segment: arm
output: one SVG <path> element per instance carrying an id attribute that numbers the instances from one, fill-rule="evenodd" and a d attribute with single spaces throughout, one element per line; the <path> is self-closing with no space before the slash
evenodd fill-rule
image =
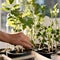
<path id="1" fill-rule="evenodd" d="M 9 43 L 10 42 L 9 37 L 9 35 L 7 33 L 0 31 L 0 41 L 6 42 Z"/>
<path id="2" fill-rule="evenodd" d="M 10 34 L 0 31 L 0 41 L 6 42 L 14 45 L 21 45 L 26 48 L 32 48 L 32 45 L 29 40 L 30 40 L 26 35 L 21 32 L 14 34 Z"/>

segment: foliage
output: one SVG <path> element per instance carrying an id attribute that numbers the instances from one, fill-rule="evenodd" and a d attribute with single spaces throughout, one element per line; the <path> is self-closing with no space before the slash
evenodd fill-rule
<path id="1" fill-rule="evenodd" d="M 30 15 L 31 12 L 30 11 L 27 6 L 26 9 L 25 8 L 23 12 L 20 7 L 21 7 L 20 4 L 14 4 L 14 0 L 6 0 L 6 2 L 2 4 L 3 8 L 2 6 L 2 10 L 6 11 L 7 13 L 8 11 L 8 17 L 7 15 L 8 20 L 9 21 L 7 21 L 9 26 L 13 27 L 13 28 L 16 32 L 26 28 L 28 26 L 30 29 L 33 23 L 33 18 L 27 15 Z M 20 29 L 20 26 L 22 26 L 22 29 Z M 8 4 L 8 2 L 9 2 L 9 3 Z M 20 12 L 20 10 L 21 10 L 21 11 Z M 26 14 L 26 12 L 27 12 L 27 13 Z"/>
<path id="2" fill-rule="evenodd" d="M 46 15 L 45 11 L 46 13 L 46 6 L 44 5 L 40 5 L 35 2 L 35 0 L 18 0 L 20 1 L 19 4 L 14 4 L 14 1 L 16 0 L 5 0 L 7 1 L 3 3 L 2 6 L 2 10 L 6 11 L 7 13 L 8 11 L 7 19 L 8 25 L 12 27 L 15 32 L 21 31 L 25 31 L 26 29 L 26 34 L 30 37 L 31 41 L 34 45 L 35 47 L 36 43 L 36 39 L 37 41 L 38 39 L 40 46 L 45 44 L 45 42 L 48 46 L 48 50 L 50 53 L 50 49 L 51 47 L 53 51 L 54 43 L 54 42 L 58 42 L 60 38 L 60 29 L 58 27 L 57 17 L 59 12 L 58 13 L 57 4 L 53 6 L 55 7 L 51 8 L 50 7 L 50 12 L 49 12 L 51 16 L 51 18 L 55 17 L 55 22 L 51 21 L 53 20 L 49 21 L 52 23 L 47 27 L 43 25 L 44 19 L 44 18 Z M 53 27 L 54 27 L 55 24 L 57 26 L 55 30 Z"/>

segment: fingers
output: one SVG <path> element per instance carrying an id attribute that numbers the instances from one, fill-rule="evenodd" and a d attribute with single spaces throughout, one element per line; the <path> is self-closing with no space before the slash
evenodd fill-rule
<path id="1" fill-rule="evenodd" d="M 33 47 L 32 43 L 28 40 L 24 40 L 26 39 L 22 40 L 21 41 L 31 46 L 32 47 Z"/>
<path id="2" fill-rule="evenodd" d="M 25 48 L 27 48 L 31 49 L 33 45 L 31 43 L 29 37 L 28 37 L 23 33 L 22 32 L 15 34 L 11 34 L 10 36 L 11 38 L 9 39 L 12 39 L 10 43 L 16 45 L 21 45 Z"/>
<path id="3" fill-rule="evenodd" d="M 33 45 L 30 41 L 29 37 L 23 34 L 19 37 L 21 37 L 21 41 L 26 43 L 27 44 L 31 45 L 29 46 L 33 46 Z"/>
<path id="4" fill-rule="evenodd" d="M 25 48 L 32 49 L 32 46 L 28 44 L 27 44 L 24 42 L 22 42 L 21 45 Z"/>
<path id="5" fill-rule="evenodd" d="M 18 41 L 14 41 L 14 46 L 16 44 L 17 45 L 21 45 L 25 48 L 32 49 L 32 46 L 27 43 L 26 42 L 21 40 L 16 40 Z"/>

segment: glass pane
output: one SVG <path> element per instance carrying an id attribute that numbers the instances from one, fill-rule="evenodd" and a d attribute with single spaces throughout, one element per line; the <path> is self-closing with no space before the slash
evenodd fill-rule
<path id="1" fill-rule="evenodd" d="M 44 0 L 36 0 L 36 3 L 41 4 L 39 5 L 44 4 Z"/>
<path id="2" fill-rule="evenodd" d="M 6 30 L 6 15 L 8 15 L 4 12 L 1 12 L 1 28 L 4 30 Z"/>
<path id="3" fill-rule="evenodd" d="M 1 30 L 6 31 L 7 30 L 6 26 L 7 18 L 7 13 L 3 11 L 0 10 L 1 14 L 0 12 L 1 22 Z M 9 48 L 13 47 L 13 46 L 7 43 L 3 42 L 0 41 L 0 49 L 3 48 Z M 0 0 L 0 2 L 1 4 L 6 1 L 4 0 Z M 9 28 L 9 30 L 10 30 L 10 29 Z M 1 5 L 0 5 L 0 6 L 1 6 Z"/>
<path id="4" fill-rule="evenodd" d="M 3 11 L 1 11 L 1 29 L 5 31 L 6 31 L 6 19 L 7 13 Z M 6 0 L 1 0 L 1 4 L 2 3 Z"/>
<path id="5" fill-rule="evenodd" d="M 44 4 L 45 4 L 47 8 L 47 13 L 46 11 L 47 15 L 49 15 L 48 10 L 48 9 L 53 8 L 53 7 L 57 2 L 58 4 L 57 8 L 60 10 L 60 0 L 44 0 Z M 58 17 L 60 17 L 60 13 L 59 11 Z"/>

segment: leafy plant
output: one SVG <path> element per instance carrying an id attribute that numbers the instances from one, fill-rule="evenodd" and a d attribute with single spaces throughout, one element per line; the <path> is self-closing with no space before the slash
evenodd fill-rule
<path id="1" fill-rule="evenodd" d="M 45 16 L 46 12 L 45 14 L 46 8 L 46 6 L 44 5 L 40 5 L 35 2 L 35 0 L 18 0 L 20 1 L 19 4 L 14 3 L 15 0 L 6 0 L 6 2 L 2 3 L 2 10 L 6 11 L 8 13 L 7 16 L 7 22 L 10 27 L 12 27 L 15 32 L 24 31 L 25 31 L 28 36 L 30 37 L 31 41 L 34 45 L 35 46 L 37 42 L 36 42 L 38 39 L 39 43 L 38 41 L 39 45 L 39 48 L 44 48 L 44 44 L 47 44 L 49 53 L 50 51 L 51 47 L 53 51 L 54 43 L 54 42 L 58 42 L 60 38 L 60 29 L 58 28 L 58 24 L 57 20 L 58 12 L 57 5 L 59 4 L 53 5 L 55 6 L 51 9 L 50 10 L 51 18 L 55 17 L 55 22 L 54 22 L 51 20 L 50 19 L 51 24 L 47 27 L 43 25 L 44 19 L 44 18 L 46 15 Z M 56 25 L 56 29 L 52 28 L 55 26 L 53 25 Z"/>
<path id="2" fill-rule="evenodd" d="M 3 10 L 5 11 L 8 12 L 7 21 L 9 26 L 11 26 L 13 28 L 13 30 L 17 32 L 18 31 L 24 30 L 28 26 L 30 29 L 33 23 L 33 18 L 32 17 L 28 16 L 28 14 L 24 12 L 27 12 L 26 10 L 28 10 L 28 8 L 27 9 L 23 9 L 24 11 L 21 10 L 20 6 L 21 7 L 20 4 L 14 4 L 14 0 L 6 0 L 6 2 L 5 3 L 2 3 L 2 10 Z M 29 10 L 28 13 L 29 13 Z M 21 11 L 20 10 L 21 10 Z M 31 13 L 31 12 L 30 12 Z M 26 15 L 25 14 L 26 14 Z M 24 16 L 25 15 L 25 16 Z M 22 28 L 21 27 L 22 27 Z"/>

